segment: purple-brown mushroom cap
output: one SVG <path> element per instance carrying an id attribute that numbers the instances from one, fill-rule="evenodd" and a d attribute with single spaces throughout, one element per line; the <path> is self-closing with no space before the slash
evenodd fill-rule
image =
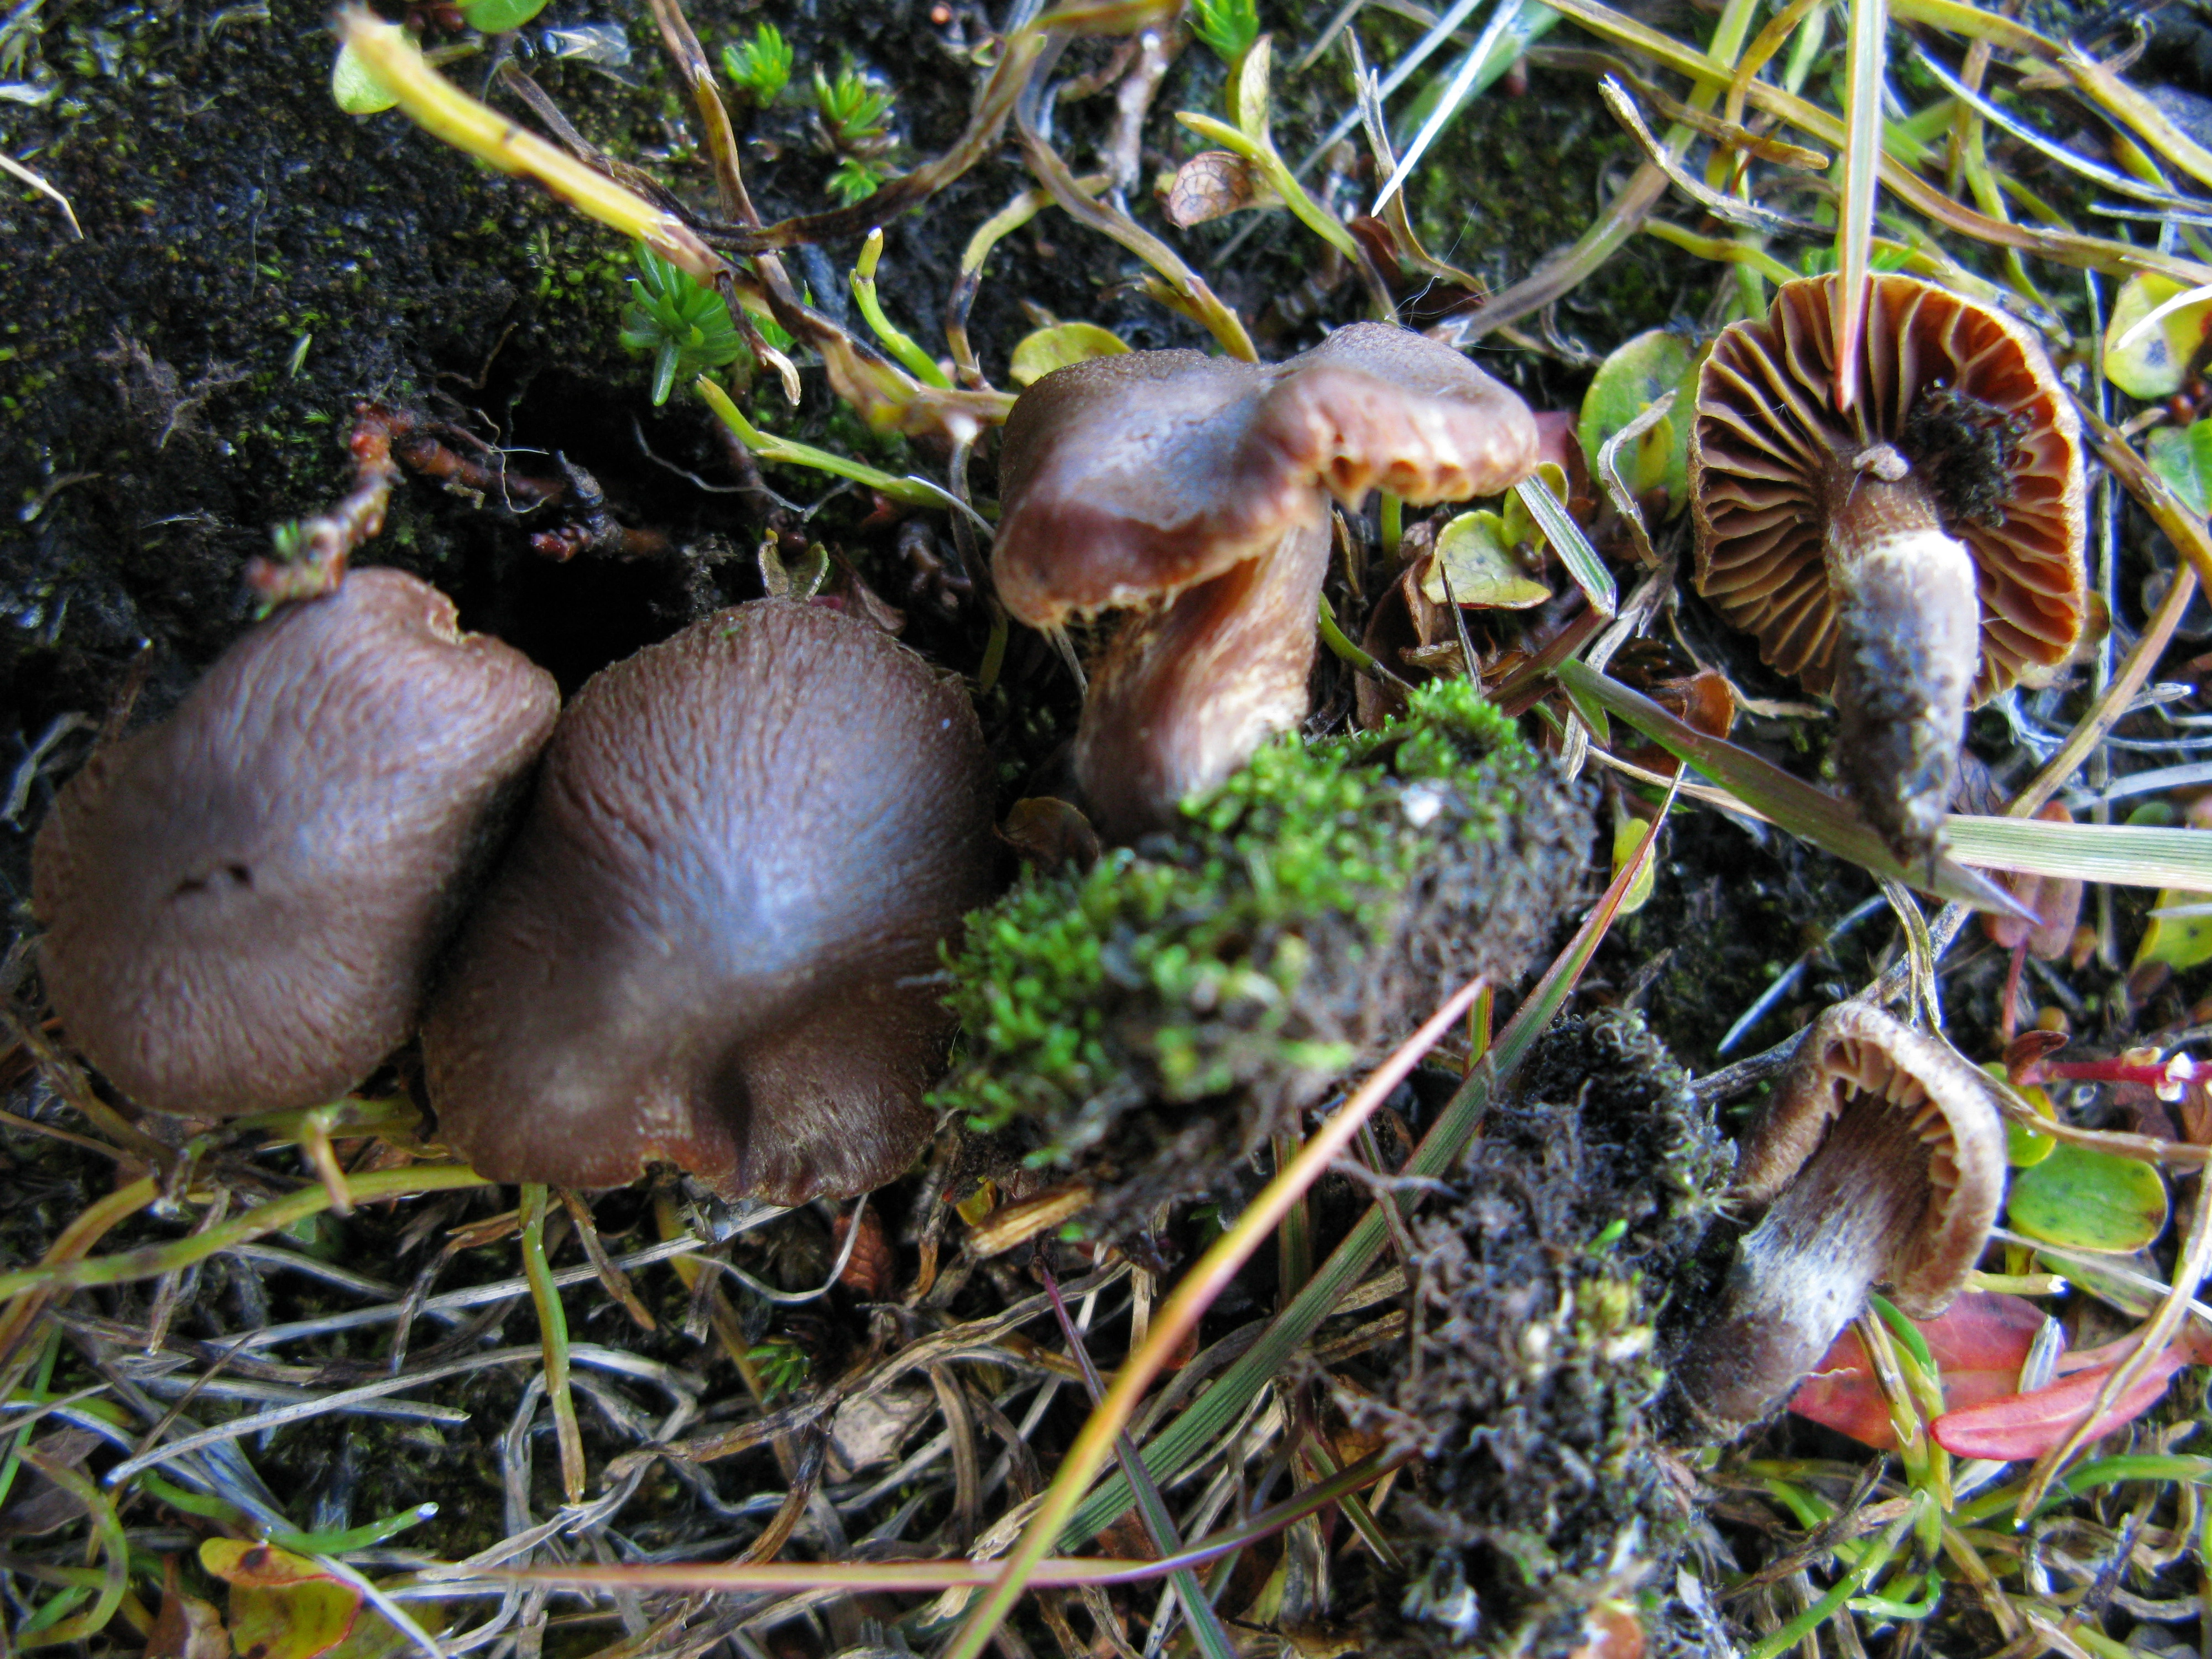
<path id="1" fill-rule="evenodd" d="M 574 699 L 549 747 L 534 799 L 512 851 L 464 933 L 425 1021 L 424 1058 L 441 1137 L 486 1176 L 583 1188 L 626 1184 L 656 1161 L 677 1164 L 720 1194 L 787 1203 L 865 1190 L 896 1176 L 917 1152 L 932 1121 L 920 1097 L 939 1067 L 951 1022 L 940 1002 L 939 943 L 991 892 L 990 778 L 979 728 L 963 688 L 875 628 L 823 606 L 765 599 L 716 614 L 601 672 Z"/>
<path id="2" fill-rule="evenodd" d="M 1121 840 L 1169 821 L 1182 798 L 1220 781 L 1268 736 L 1293 726 L 1305 711 L 1318 594 L 1330 547 L 1329 495 L 1352 505 L 1376 487 L 1420 503 L 1497 492 L 1526 477 L 1536 463 L 1537 428 L 1519 398 L 1454 351 L 1418 334 L 1378 324 L 1356 324 L 1285 364 L 1261 367 L 1185 351 L 1127 354 L 1084 362 L 1042 378 L 1021 396 L 1007 423 L 1001 463 L 1002 518 L 993 562 L 1000 597 L 1018 619 L 1046 629 L 1106 609 L 1137 609 L 1095 672 L 1075 749 L 1076 774 L 1103 833 Z"/>
<path id="3" fill-rule="evenodd" d="M 33 848 L 33 887 L 43 982 L 74 1043 L 138 1106 L 205 1119 L 316 1104 L 339 1097 L 412 1033 L 433 962 L 501 825 L 509 800 L 553 726 L 560 701 L 551 678 L 495 639 L 458 633 L 450 600 L 396 569 L 356 569 L 332 594 L 287 608 L 242 636 L 165 720 L 100 750 L 61 792 Z"/>

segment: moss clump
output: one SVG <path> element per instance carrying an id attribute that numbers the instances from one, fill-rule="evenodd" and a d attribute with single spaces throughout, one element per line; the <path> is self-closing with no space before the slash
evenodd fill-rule
<path id="1" fill-rule="evenodd" d="M 974 918 L 953 960 L 965 1056 L 938 1101 L 964 1111 L 977 1128 L 1008 1130 L 1033 1168 L 1077 1173 L 1100 1194 L 1088 1224 L 1108 1235 L 1141 1224 L 1160 1202 L 1228 1190 L 1237 1164 L 1352 1067 L 1401 1038 L 1447 994 L 1479 973 L 1506 984 L 1524 972 L 1583 872 L 1591 825 L 1577 793 L 1516 736 L 1510 724 L 1462 682 L 1417 693 L 1407 716 L 1381 731 L 1307 746 L 1278 740 L 1216 793 L 1187 805 L 1180 830 L 1109 854 L 1086 873 L 1034 878 Z"/>
<path id="2" fill-rule="evenodd" d="M 1695 1252 L 1732 1174 L 1734 1156 L 1681 1070 L 1634 1014 L 1613 1010 L 1561 1023 L 1535 1048 L 1516 1098 L 1495 1108 L 1455 1173 L 1458 1202 L 1414 1224 L 1419 1306 L 1391 1404 L 1377 1412 L 1389 1450 L 1420 1454 L 1417 1485 L 1392 1501 L 1404 1578 L 1378 1584 L 1364 1650 L 1394 1659 L 1468 1654 L 1564 1653 L 1589 1646 L 1592 1628 L 1638 1617 L 1636 1601 L 1679 1548 L 1689 1513 L 1684 1494 L 1668 1477 L 1649 1417 L 1665 1380 L 1654 1352 L 1654 1321 Z"/>

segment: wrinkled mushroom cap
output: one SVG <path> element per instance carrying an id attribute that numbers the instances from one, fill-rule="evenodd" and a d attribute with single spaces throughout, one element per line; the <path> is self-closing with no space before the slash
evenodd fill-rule
<path id="1" fill-rule="evenodd" d="M 1878 1280 L 1893 1285 L 1893 1300 L 1914 1317 L 1933 1317 L 1950 1304 L 1981 1253 L 2002 1203 L 2006 1181 L 2005 1137 L 1984 1075 L 1943 1042 L 1914 1030 L 1869 1005 L 1847 1002 L 1827 1009 L 1811 1024 L 1759 1127 L 1745 1145 L 1738 1173 L 1738 1193 L 1754 1206 L 1772 1204 L 1819 1150 L 1831 1126 L 1856 1094 L 1875 1097 L 1909 1116 L 1913 1139 L 1925 1150 L 1927 1199 L 1917 1225 L 1896 1240 Z"/>
<path id="2" fill-rule="evenodd" d="M 992 862 L 988 765 L 965 693 L 879 630 L 823 606 L 766 599 L 716 614 L 594 677 L 561 720 L 517 842 L 464 933 L 424 1023 L 425 1066 L 441 1137 L 488 1176 L 588 1188 L 628 1183 L 656 1160 L 678 1164 L 720 1194 L 787 1203 L 862 1191 L 896 1175 L 917 1152 L 931 1121 L 919 1097 L 939 1066 L 949 1024 L 936 982 L 939 942 L 988 894 Z"/>
<path id="3" fill-rule="evenodd" d="M 1825 496 L 1837 468 L 1881 441 L 1896 446 L 1931 487 L 1948 531 L 1968 549 L 1976 564 L 1982 648 L 1972 698 L 1978 703 L 2017 682 L 2039 683 L 2069 655 L 2086 618 L 2084 483 L 2081 443 L 2072 408 L 2033 335 L 2011 318 L 1908 276 L 1879 273 L 1870 282 L 1858 401 L 1848 416 L 1835 412 L 1832 276 L 1783 284 L 1767 316 L 1724 330 L 1700 374 L 1691 454 L 1698 589 L 1730 623 L 1758 636 L 1763 661 L 1825 694 L 1836 678 L 1837 604 L 1824 563 Z"/>
<path id="4" fill-rule="evenodd" d="M 339 1097 L 411 1033 L 433 959 L 501 823 L 500 803 L 514 790 L 554 725 L 559 697 L 551 678 L 495 639 L 459 634 L 449 599 L 404 572 L 357 568 L 331 595 L 288 608 L 247 633 L 208 672 L 170 718 L 100 750 L 62 791 L 33 847 L 33 910 L 46 930 L 39 947 L 42 979 L 72 1041 L 140 1106 L 204 1118 L 313 1105 Z"/>
<path id="5" fill-rule="evenodd" d="M 1321 514 L 1322 489 L 1351 505 L 1377 487 L 1419 503 L 1498 492 L 1533 471 L 1538 441 L 1534 420 L 1517 396 L 1450 349 L 1404 329 L 1366 322 L 1340 329 L 1316 348 L 1280 365 L 1260 366 L 1185 351 L 1130 353 L 1086 361 L 1045 375 L 1019 398 L 1006 426 L 1001 462 L 1002 521 L 993 557 L 1000 593 L 1012 614 L 1035 626 L 1057 625 L 1072 614 L 1134 605 L 1182 591 L 1271 551 L 1287 532 Z"/>

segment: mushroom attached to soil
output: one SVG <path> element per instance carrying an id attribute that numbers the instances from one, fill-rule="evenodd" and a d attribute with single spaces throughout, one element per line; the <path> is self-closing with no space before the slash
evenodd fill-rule
<path id="1" fill-rule="evenodd" d="M 1449 349 L 1401 328 L 1357 323 L 1286 363 L 1265 367 L 1180 351 L 1130 353 L 1081 362 L 1042 378 L 1014 405 L 1000 462 L 1004 512 L 993 562 L 1001 599 L 1018 619 L 1047 629 L 1104 609 L 1136 608 L 1094 670 L 1074 748 L 1076 777 L 1102 834 L 1123 842 L 1171 821 L 1179 801 L 1233 772 L 1265 738 L 1295 725 L 1305 714 L 1320 587 L 1331 549 L 1330 495 L 1352 506 L 1376 487 L 1418 503 L 1504 490 L 1534 468 L 1535 422 L 1517 396 Z"/>
<path id="2" fill-rule="evenodd" d="M 342 1096 L 412 1033 L 434 959 L 495 840 L 509 802 L 554 726 L 560 698 L 551 678 L 497 640 L 459 633 L 448 599 L 404 572 L 356 569 L 330 595 L 290 606 L 241 637 L 165 720 L 101 750 L 62 791 L 33 847 L 33 890 L 45 986 L 73 1042 L 139 1106 L 205 1119 L 318 1104 Z"/>
<path id="3" fill-rule="evenodd" d="M 1674 1368 L 1683 1398 L 1707 1419 L 1728 1429 L 1755 1421 L 1789 1395 L 1879 1285 L 1911 1316 L 1932 1318 L 1948 1306 L 1984 1249 L 2005 1191 L 2005 1136 L 1984 1075 L 1940 1040 L 1917 1032 L 1869 1005 L 1845 1002 L 1815 1018 L 1742 1153 L 1735 1196 L 1765 1215 L 1740 1244 L 1713 1316 L 1695 1334 Z"/>
<path id="4" fill-rule="evenodd" d="M 919 1097 L 940 1062 L 950 1027 L 937 981 L 939 942 L 991 893 L 990 776 L 978 725 L 963 689 L 875 628 L 823 606 L 765 599 L 718 613 L 606 670 L 583 687 L 561 720 L 515 845 L 471 920 L 425 1019 L 425 1068 L 441 1137 L 488 1176 L 589 1188 L 626 1184 L 656 1160 L 676 1164 L 720 1194 L 789 1203 L 862 1191 L 895 1176 L 917 1152 L 932 1121 Z"/>
<path id="5" fill-rule="evenodd" d="M 1762 659 L 1837 702 L 1838 769 L 1864 816 L 1904 862 L 1932 855 L 1953 787 L 1966 709 L 2019 683 L 2043 684 L 2068 656 L 2085 621 L 2083 469 L 2075 416 L 2041 350 L 2026 328 L 2000 313 L 1908 276 L 1873 276 L 1861 353 L 1859 397 L 1847 415 L 1836 412 L 1831 276 L 1784 283 L 1765 319 L 1735 324 L 1721 335 L 1700 374 L 1691 457 L 1698 589 L 1730 623 L 1758 635 Z"/>

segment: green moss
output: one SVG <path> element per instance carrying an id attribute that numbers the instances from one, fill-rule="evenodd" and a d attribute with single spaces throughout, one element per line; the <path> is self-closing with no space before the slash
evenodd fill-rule
<path id="1" fill-rule="evenodd" d="M 1521 973 L 1582 870 L 1589 823 L 1570 789 L 1463 682 L 1418 693 L 1407 718 L 1381 731 L 1313 745 L 1281 738 L 1212 795 L 1188 804 L 1179 832 L 1109 853 L 1086 873 L 1033 877 L 971 921 L 952 962 L 966 1046 L 963 1062 L 937 1098 L 984 1129 L 1011 1129 L 1031 1165 L 1079 1173 L 1103 1193 L 1101 1221 L 1219 1187 L 1235 1158 L 1279 1131 L 1346 1069 L 1412 1027 L 1450 988 L 1480 972 L 1507 981 Z"/>

